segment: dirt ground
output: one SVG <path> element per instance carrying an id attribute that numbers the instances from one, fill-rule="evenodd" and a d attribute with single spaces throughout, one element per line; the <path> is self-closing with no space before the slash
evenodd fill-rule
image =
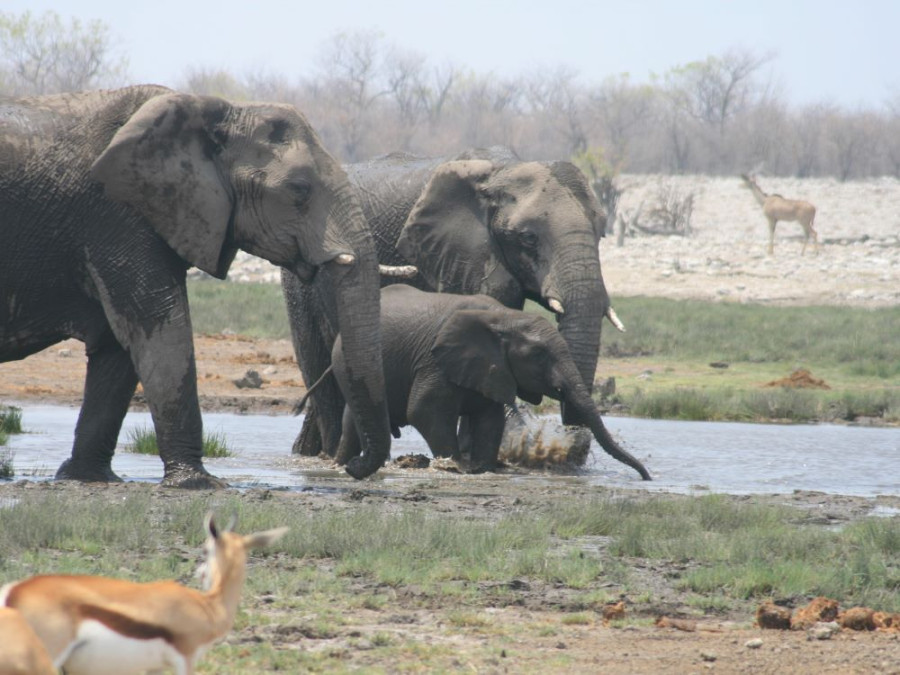
<path id="1" fill-rule="evenodd" d="M 778 225 L 775 257 L 765 256 L 767 228 L 758 206 L 736 178 L 674 177 L 622 177 L 626 190 L 619 205 L 626 215 L 653 201 L 663 185 L 684 194 L 694 194 L 693 233 L 690 237 L 634 237 L 618 248 L 612 236 L 601 245 L 604 275 L 614 302 L 617 295 L 640 295 L 788 305 L 826 304 L 868 307 L 896 305 L 900 300 L 900 180 L 882 179 L 843 184 L 832 180 L 759 180 L 764 190 L 815 202 L 821 248 L 818 255 L 800 255 L 799 226 L 788 222 Z M 486 672 L 598 672 L 613 673 L 688 672 L 757 673 L 900 673 L 900 636 L 895 633 L 841 631 L 829 640 L 808 639 L 806 632 L 763 631 L 753 626 L 753 606 L 728 615 L 695 616 L 672 586 L 677 569 L 637 560 L 628 563 L 655 598 L 653 606 L 626 597 L 629 610 L 644 618 L 657 615 L 692 616 L 698 622 L 693 631 L 648 626 L 604 627 L 599 616 L 584 626 L 566 623 L 562 618 L 579 608 L 576 592 L 524 584 L 521 603 L 489 610 L 493 620 L 524 627 L 540 620 L 556 626 L 547 638 L 520 640 L 498 658 L 469 662 L 465 654 L 481 650 L 485 638 L 472 631 L 454 633 L 440 612 L 419 609 L 401 597 L 395 614 L 362 610 L 352 620 L 353 631 L 395 630 L 415 635 L 423 641 L 447 641 L 460 650 L 459 669 Z M 287 413 L 305 390 L 288 341 L 250 340 L 237 336 L 197 336 L 198 389 L 203 409 Z M 71 339 L 22 361 L 0 364 L 0 402 L 80 404 L 85 362 L 82 344 Z M 538 496 L 517 482 L 495 477 L 471 476 L 445 491 L 438 481 L 425 481 L 414 499 L 436 509 L 470 513 L 473 518 L 495 517 L 500 509 L 514 509 L 537 500 L 565 499 L 564 490 Z M 784 496 L 755 496 L 751 499 L 791 502 L 824 523 L 842 522 L 865 515 L 877 504 L 900 508 L 900 499 L 873 500 L 817 493 L 800 493 Z M 320 500 L 375 499 L 410 500 L 411 496 L 378 493 L 349 478 L 339 490 L 278 494 L 278 498 L 295 499 L 314 509 L 326 507 Z M 240 254 L 230 276 L 237 281 L 272 281 L 278 276 L 263 262 Z M 24 483 L 0 484 L 0 501 L 25 489 L 108 490 L 110 495 L 138 486 L 43 485 Z M 299 639 L 269 631 L 263 636 L 248 628 L 229 637 L 229 642 Z M 254 369 L 262 379 L 261 388 L 239 388 L 233 383 Z M 340 666 L 390 669 L 390 664 L 367 663 L 363 653 Z M 335 648 L 335 644 L 321 641 L 306 648 Z M 650 493 L 636 489 L 628 498 L 644 498 Z M 554 666 L 563 653 L 566 666 Z"/>
<path id="2" fill-rule="evenodd" d="M 263 623 L 240 622 L 224 641 L 237 649 L 262 642 L 284 650 L 300 650 L 327 655 L 325 672 L 397 672 L 428 672 L 429 668 L 409 661 L 415 645 L 444 646 L 453 652 L 442 671 L 493 673 L 701 673 L 900 673 L 900 632 L 839 630 L 825 640 L 812 637 L 808 631 L 764 630 L 754 625 L 755 602 L 746 602 L 726 611 L 701 613 L 675 585 L 692 562 L 628 558 L 629 589 L 608 581 L 599 585 L 612 599 L 624 602 L 624 613 L 605 623 L 604 614 L 610 603 L 596 604 L 588 598 L 588 591 L 530 579 L 479 585 L 479 593 L 497 593 L 496 605 L 483 607 L 437 606 L 416 588 L 376 584 L 364 577 L 353 578 L 349 595 L 386 594 L 390 599 L 383 607 L 353 605 L 341 614 L 341 622 L 324 632 L 314 613 L 298 610 L 292 613 L 269 609 L 270 598 L 244 594 L 243 608 L 268 616 Z M 396 491 L 351 481 L 336 489 L 332 480 L 325 489 L 317 489 L 314 475 L 304 492 L 257 489 L 241 492 L 241 500 L 284 500 L 295 513 L 342 509 L 372 502 L 385 509 L 421 508 L 481 520 L 492 520 L 523 509 L 542 508 L 564 500 L 582 488 L 558 484 L 542 489 L 500 476 L 482 475 L 451 481 L 438 480 L 426 469 L 420 482 Z M 128 491 L 151 491 L 151 509 L 161 516 L 189 494 L 137 483 L 104 486 L 22 481 L 0 485 L 0 503 L 52 493 L 70 498 L 120 502 Z M 798 506 L 798 520 L 812 527 L 845 523 L 869 513 L 875 502 L 861 498 L 799 492 L 792 495 L 733 497 Z M 258 565 L 315 565 L 330 574 L 328 560 L 279 561 L 278 556 L 252 561 L 249 574 L 263 574 Z M 645 490 L 617 490 L 612 497 L 639 500 L 652 496 Z M 373 649 L 372 644 L 385 636 L 398 648 L 395 656 L 390 649 Z M 900 507 L 900 498 L 881 498 L 878 505 Z M 807 604 L 808 598 L 787 598 L 796 607 Z M 332 600 L 337 610 L 347 601 L 343 594 Z M 659 617 L 668 617 L 670 626 L 655 625 Z M 199 550 L 183 550 L 182 556 L 199 556 Z M 316 459 L 297 459 L 315 469 Z M 590 541 L 586 545 L 599 549 L 606 544 Z"/>

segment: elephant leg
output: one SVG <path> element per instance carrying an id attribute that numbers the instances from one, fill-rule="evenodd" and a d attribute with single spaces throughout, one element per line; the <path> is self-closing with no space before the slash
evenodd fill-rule
<path id="1" fill-rule="evenodd" d="M 202 422 L 198 400 L 195 355 L 183 265 L 170 250 L 161 255 L 173 257 L 154 265 L 146 265 L 137 271 L 137 277 L 124 275 L 121 269 L 114 267 L 101 270 L 89 265 L 89 270 L 96 285 L 106 317 L 118 342 L 128 351 L 135 371 L 142 386 L 155 428 L 160 456 L 164 466 L 163 486 L 202 489 L 226 487 L 225 483 L 207 472 L 202 463 Z M 141 288 L 142 293 L 135 295 L 135 286 Z"/>
<path id="2" fill-rule="evenodd" d="M 428 445 L 434 457 L 450 457 L 457 461 L 461 461 L 461 456 L 458 443 L 457 428 L 459 417 L 458 408 L 447 401 L 445 396 L 436 396 L 416 391 L 417 387 L 414 385 L 411 392 L 410 401 L 407 411 L 407 418 L 410 424 L 418 430 Z"/>
<path id="3" fill-rule="evenodd" d="M 122 480 L 112 470 L 111 463 L 121 426 L 138 381 L 137 375 L 127 352 L 116 342 L 109 340 L 105 346 L 89 351 L 83 402 L 76 426 L 74 443 L 71 457 L 62 464 L 56 475 L 56 479 L 70 479 L 91 482 L 105 482 Z"/>
<path id="4" fill-rule="evenodd" d="M 334 331 L 327 323 L 324 310 L 312 285 L 303 282 L 293 273 L 282 270 L 282 286 L 287 308 L 295 355 L 305 382 L 309 385 L 317 381 L 331 363 L 331 350 L 335 337 Z M 336 454 L 341 432 L 341 417 L 344 406 L 344 398 L 332 378 L 324 382 L 311 397 L 301 430 L 292 446 L 292 453 L 307 456 L 317 456 L 323 452 L 334 458 Z"/>
<path id="5" fill-rule="evenodd" d="M 479 412 L 468 416 L 471 439 L 470 462 L 471 472 L 476 473 L 496 470 L 499 450 L 503 434 L 505 419 L 505 413 L 503 403 L 491 402 L 485 404 Z"/>
<path id="6" fill-rule="evenodd" d="M 310 399 L 306 406 L 304 421 L 301 427 L 300 433 L 296 437 L 292 446 L 292 454 L 304 456 L 318 456 L 321 452 L 322 446 L 321 435 L 319 430 L 316 410 L 314 401 Z"/>
<path id="7" fill-rule="evenodd" d="M 352 458 L 360 455 L 362 450 L 361 443 L 356 427 L 352 412 L 348 406 L 345 406 L 342 421 L 342 431 L 341 438 L 335 458 L 336 462 L 341 465 L 345 464 Z"/>

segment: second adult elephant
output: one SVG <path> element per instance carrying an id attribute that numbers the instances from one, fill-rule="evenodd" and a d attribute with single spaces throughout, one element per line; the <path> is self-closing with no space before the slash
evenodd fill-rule
<path id="1" fill-rule="evenodd" d="M 375 241 L 379 263 L 391 265 L 414 264 L 420 275 L 408 282 L 422 289 L 461 294 L 483 293 L 514 309 L 521 309 L 529 298 L 553 312 L 584 384 L 591 389 L 598 360 L 602 322 L 605 316 L 618 326 L 602 276 L 598 247 L 607 221 L 582 172 L 569 162 L 520 162 L 509 150 L 497 149 L 468 151 L 452 159 L 421 159 L 399 154 L 345 167 L 358 194 Z M 282 276 L 298 358 L 307 381 L 317 380 L 325 368 L 308 368 L 309 354 L 321 354 L 328 348 L 317 338 L 319 327 L 309 324 L 309 311 L 301 311 L 311 303 L 299 281 L 289 273 Z M 315 456 L 322 450 L 334 455 L 340 421 L 335 411 L 343 409 L 334 387 L 318 392 L 294 451 Z M 567 424 L 584 423 L 578 411 L 565 404 L 562 419 Z"/>
<path id="2" fill-rule="evenodd" d="M 381 289 L 382 350 L 390 421 L 397 434 L 402 426 L 412 425 L 421 433 L 434 455 L 461 460 L 463 447 L 468 449 L 470 467 L 476 471 L 495 469 L 504 426 L 504 406 L 513 403 L 517 396 L 536 405 L 546 396 L 564 402 L 577 411 L 607 454 L 635 469 L 647 481 L 651 476 L 641 462 L 619 446 L 609 434 L 561 335 L 551 323 L 540 316 L 508 308 L 488 296 L 429 293 L 401 284 Z M 347 461 L 358 454 L 361 449 L 352 410 L 345 408 L 337 461 Z M 336 340 L 333 358 L 333 374 L 342 390 L 349 385 L 347 365 L 340 351 L 341 337 Z M 468 426 L 458 424 L 462 418 Z"/>

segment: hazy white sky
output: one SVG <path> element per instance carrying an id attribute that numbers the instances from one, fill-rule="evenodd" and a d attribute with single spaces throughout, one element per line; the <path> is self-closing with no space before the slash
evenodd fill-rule
<path id="1" fill-rule="evenodd" d="M 377 30 L 384 35 L 386 43 L 423 54 L 433 66 L 450 63 L 485 74 L 512 75 L 564 65 L 577 69 L 584 83 L 599 82 L 609 75 L 628 72 L 636 82 L 648 81 L 651 73 L 661 74 L 674 66 L 720 54 L 733 46 L 776 55 L 766 71 L 793 105 L 830 101 L 848 107 L 879 107 L 887 98 L 900 92 L 900 0 L 614 0 L 269 0 L 0 0 L 0 10 L 10 12 L 55 10 L 63 16 L 106 21 L 122 54 L 128 57 L 131 82 L 148 82 L 176 86 L 190 67 L 221 67 L 237 75 L 258 70 L 285 75 L 290 81 L 313 72 L 314 59 L 327 39 L 340 31 Z"/>

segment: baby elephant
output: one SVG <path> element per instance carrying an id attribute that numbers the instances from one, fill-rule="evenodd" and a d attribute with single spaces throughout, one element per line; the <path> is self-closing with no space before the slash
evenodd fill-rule
<path id="1" fill-rule="evenodd" d="M 422 434 L 434 456 L 461 459 L 460 446 L 469 448 L 471 466 L 476 472 L 495 469 L 505 421 L 504 404 L 513 404 L 516 396 L 537 405 L 544 395 L 564 402 L 585 419 L 598 442 L 608 454 L 637 470 L 645 481 L 651 477 L 641 462 L 620 447 L 609 434 L 559 331 L 544 317 L 510 309 L 488 296 L 425 292 L 406 285 L 391 285 L 381 290 L 381 320 L 384 373 L 391 427 L 397 437 L 399 427 L 411 424 Z M 360 442 L 351 412 L 345 407 L 341 442 L 336 459 L 342 464 L 360 452 Z M 332 369 L 341 390 L 346 390 L 347 372 L 338 336 L 332 355 Z M 463 427 L 465 438 L 460 439 L 458 429 Z M 460 427 L 460 418 L 468 422 Z"/>

